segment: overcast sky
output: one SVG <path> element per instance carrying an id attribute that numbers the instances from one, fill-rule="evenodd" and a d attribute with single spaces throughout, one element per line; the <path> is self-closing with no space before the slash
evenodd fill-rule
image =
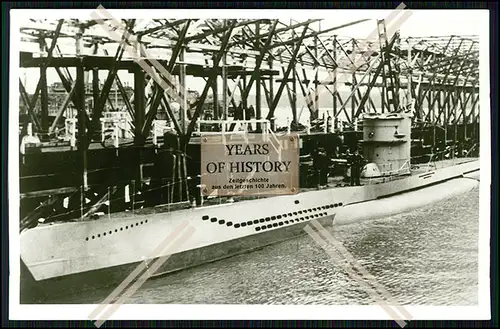
<path id="1" fill-rule="evenodd" d="M 484 22 L 484 10 L 482 15 L 480 15 L 481 11 L 457 10 L 412 10 L 411 13 L 401 26 L 400 31 L 402 36 L 408 36 L 421 37 L 425 36 L 466 35 L 479 35 Z M 323 29 L 340 25 L 353 21 L 366 18 L 375 20 L 385 18 L 391 14 L 392 10 L 344 10 L 342 11 L 332 11 L 328 14 L 329 18 L 320 23 Z M 375 21 L 369 21 L 339 30 L 339 35 L 343 35 L 358 38 L 366 38 L 376 27 Z"/>
<path id="2" fill-rule="evenodd" d="M 281 18 L 287 21 L 291 19 L 302 21 L 311 18 L 323 18 L 321 29 L 326 29 L 362 19 L 373 19 L 373 20 L 338 30 L 338 35 L 359 38 L 366 38 L 376 27 L 376 19 L 386 18 L 393 10 L 270 10 L 218 10 L 216 16 L 213 9 L 209 11 L 197 10 L 121 10 L 117 11 L 109 10 L 113 16 L 119 18 L 138 18 L 151 19 L 153 15 L 163 18 L 169 17 L 174 18 L 185 18 L 189 17 L 198 18 L 206 17 L 229 18 Z M 470 35 L 480 35 L 489 28 L 488 11 L 481 10 L 412 10 L 410 15 L 400 27 L 401 35 L 418 37 L 427 36 Z M 20 16 L 11 18 L 11 22 L 17 23 L 27 18 L 49 18 L 57 19 L 63 17 L 71 17 L 85 19 L 89 18 L 92 11 L 86 10 L 31 10 L 22 12 Z M 29 79 L 26 79 L 26 88 L 29 93 L 34 92 L 38 79 L 38 69 L 33 69 L 28 72 Z M 48 69 L 48 84 L 59 80 L 54 70 Z M 13 39 L 12 50 L 18 49 Z M 318 29 L 318 22 L 311 26 Z M 102 80 L 107 75 L 103 71 Z M 24 74 L 21 74 L 21 80 L 24 80 Z"/>

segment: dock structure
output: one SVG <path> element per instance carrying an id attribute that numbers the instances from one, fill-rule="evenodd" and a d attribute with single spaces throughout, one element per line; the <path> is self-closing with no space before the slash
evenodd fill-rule
<path id="1" fill-rule="evenodd" d="M 412 114 L 412 137 L 436 151 L 444 149 L 450 144 L 461 149 L 457 156 L 471 156 L 461 151 L 479 143 L 479 38 L 474 36 L 402 37 L 398 31 L 388 31 L 384 21 L 364 19 L 336 26 L 323 27 L 325 20 L 315 19 L 302 21 L 259 19 L 154 19 L 147 21 L 102 19 L 89 20 L 64 19 L 53 21 L 27 19 L 21 30 L 23 48 L 19 55 L 21 69 L 37 68 L 39 80 L 35 90 L 28 93 L 25 77 L 19 75 L 20 109 L 20 167 L 22 221 L 27 222 L 49 208 L 65 207 L 61 213 L 78 212 L 80 217 L 96 212 L 105 200 L 121 199 L 114 203 L 118 211 L 132 202 L 138 208 L 149 202 L 183 202 L 193 197 L 192 181 L 196 181 L 197 137 L 203 130 L 220 131 L 226 121 L 248 120 L 254 121 L 256 132 L 268 127 L 274 131 L 297 132 L 306 140 L 339 134 L 362 136 L 362 115 L 366 113 L 406 112 Z M 371 23 L 375 32 L 372 39 L 343 38 L 343 29 Z M 51 86 L 47 77 L 52 73 L 61 81 Z M 275 123 L 278 116 L 289 118 L 284 125 Z M 194 78 L 201 87 L 198 91 L 190 87 Z M 123 81 L 123 71 L 130 76 L 132 83 Z M 168 184 L 168 192 L 156 193 Z M 149 199 L 146 191 L 155 190 Z"/>

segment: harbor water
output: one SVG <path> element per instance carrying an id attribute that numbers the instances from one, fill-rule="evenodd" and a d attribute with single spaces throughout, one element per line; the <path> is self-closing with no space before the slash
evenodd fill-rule
<path id="1" fill-rule="evenodd" d="M 478 301 L 478 238 L 479 216 L 479 189 L 475 188 L 470 192 L 408 212 L 384 218 L 359 222 L 327 228 L 337 240 L 341 242 L 355 260 L 375 278 L 398 303 L 403 305 L 460 306 L 476 305 Z M 281 304 L 364 305 L 375 304 L 374 300 L 366 291 L 366 286 L 350 276 L 343 265 L 332 259 L 308 234 L 301 237 L 238 256 L 175 273 L 146 282 L 126 303 L 161 304 Z M 62 303 L 101 303 L 109 292 L 91 292 L 65 297 Z"/>

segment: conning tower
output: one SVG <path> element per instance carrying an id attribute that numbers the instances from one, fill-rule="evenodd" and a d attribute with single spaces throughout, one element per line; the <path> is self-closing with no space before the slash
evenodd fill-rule
<path id="1" fill-rule="evenodd" d="M 381 175 L 410 174 L 411 126 L 411 117 L 406 114 L 391 113 L 389 114 L 365 114 L 363 118 L 363 154 L 366 160 L 370 163 L 365 169 L 364 173 L 366 177 L 372 177 Z"/>

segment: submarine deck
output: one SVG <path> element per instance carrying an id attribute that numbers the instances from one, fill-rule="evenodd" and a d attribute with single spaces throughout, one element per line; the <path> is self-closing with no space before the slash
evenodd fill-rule
<path id="1" fill-rule="evenodd" d="M 412 165 L 410 174 L 400 175 L 396 175 L 374 178 L 360 178 L 361 185 L 365 185 L 378 184 L 384 182 L 402 179 L 412 175 L 417 175 L 439 169 L 477 160 L 479 158 L 457 158 L 438 161 L 427 164 Z M 163 204 L 152 207 L 148 207 L 106 214 L 96 218 L 88 219 L 84 219 L 76 218 L 72 220 L 67 220 L 62 222 L 74 222 L 100 220 L 99 218 L 115 219 L 149 215 L 152 214 L 173 212 L 193 208 L 188 201 L 171 204 Z M 216 205 L 225 204 L 242 201 L 260 199 L 264 198 L 275 197 L 275 195 L 269 195 L 265 196 L 240 196 L 208 197 L 203 201 L 203 205 L 197 207 L 197 208 Z M 349 181 L 342 176 L 335 176 L 333 177 L 328 177 L 328 185 L 317 188 L 300 188 L 299 193 L 324 189 L 331 189 L 350 186 Z M 61 221 L 46 223 L 39 223 L 37 227 L 49 226 L 57 223 L 61 223 Z"/>

